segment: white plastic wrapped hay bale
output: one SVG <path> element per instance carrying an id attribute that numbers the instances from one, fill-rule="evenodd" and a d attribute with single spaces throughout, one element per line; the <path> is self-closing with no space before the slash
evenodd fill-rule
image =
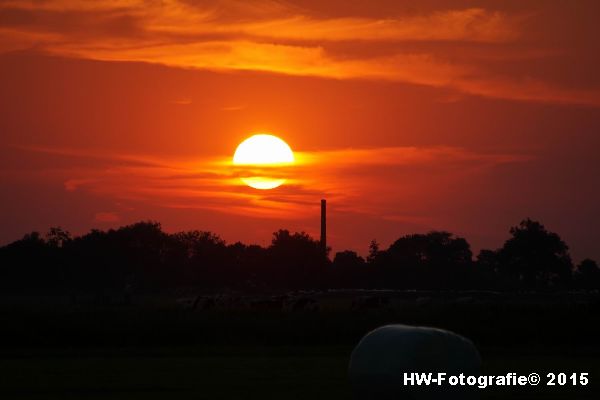
<path id="1" fill-rule="evenodd" d="M 480 354 L 470 340 L 454 333 L 435 328 L 400 325 L 389 325 L 378 328 L 367 334 L 353 350 L 349 367 L 349 376 L 355 399 L 359 400 L 444 399 L 475 399 L 477 389 L 464 386 L 449 386 L 446 380 L 444 385 L 417 386 L 404 384 L 404 373 L 431 373 L 446 372 L 447 376 L 463 374 L 468 375 L 478 375 L 481 364 Z"/>

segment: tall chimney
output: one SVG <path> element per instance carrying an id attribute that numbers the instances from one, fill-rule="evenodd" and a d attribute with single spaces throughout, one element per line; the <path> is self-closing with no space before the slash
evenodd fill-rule
<path id="1" fill-rule="evenodd" d="M 326 239 L 326 200 L 322 198 L 321 203 L 321 226 L 320 243 L 323 250 L 326 251 L 327 246 Z"/>

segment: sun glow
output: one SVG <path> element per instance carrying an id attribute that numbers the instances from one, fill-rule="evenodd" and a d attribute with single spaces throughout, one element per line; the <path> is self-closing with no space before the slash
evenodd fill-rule
<path id="1" fill-rule="evenodd" d="M 281 139 L 273 135 L 267 134 L 257 134 L 248 138 L 238 145 L 233 157 L 233 163 L 234 165 L 248 168 L 252 172 L 244 174 L 241 178 L 242 182 L 251 187 L 262 190 L 273 189 L 282 185 L 287 179 L 276 176 L 279 168 L 289 166 L 295 162 L 294 155 L 289 145 Z"/>

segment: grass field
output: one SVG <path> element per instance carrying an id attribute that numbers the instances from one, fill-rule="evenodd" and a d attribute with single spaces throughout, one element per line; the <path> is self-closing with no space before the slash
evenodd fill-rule
<path id="1" fill-rule="evenodd" d="M 7 399 L 147 399 L 212 399 L 352 399 L 346 373 L 351 347 L 343 346 L 258 347 L 252 346 L 209 348 L 103 349 L 71 350 L 67 349 L 43 350 L 21 349 L 20 356 L 0 358 L 0 397 Z M 506 390 L 486 389 L 481 391 L 482 398 L 497 399 L 503 398 L 520 399 L 595 399 L 594 373 L 598 376 L 598 356 L 573 355 L 557 357 L 546 355 L 518 355 L 508 349 L 494 349 L 487 357 L 484 350 L 485 372 L 489 374 L 505 374 L 510 371 L 526 372 L 539 371 L 586 371 L 592 374 L 592 386 L 575 390 L 571 387 L 551 388 L 539 386 L 534 389 L 519 388 Z"/>
<path id="2" fill-rule="evenodd" d="M 479 391 L 482 399 L 599 399 L 600 363 L 600 324 L 597 303 L 582 304 L 561 299 L 552 303 L 536 304 L 420 304 L 416 302 L 387 309 L 352 311 L 341 307 L 312 312 L 289 313 L 274 311 L 199 311 L 168 307 L 147 306 L 115 307 L 70 307 L 38 302 L 18 307 L 7 302 L 0 309 L 0 399 L 104 399 L 108 400 L 249 399 L 351 399 L 352 395 L 347 376 L 347 368 L 352 349 L 367 332 L 379 326 L 396 323 L 441 327 L 460 333 L 471 339 L 480 350 L 486 375 L 505 375 L 510 372 L 526 374 L 537 372 L 545 379 L 546 373 L 589 372 L 590 386 L 486 388 Z"/>

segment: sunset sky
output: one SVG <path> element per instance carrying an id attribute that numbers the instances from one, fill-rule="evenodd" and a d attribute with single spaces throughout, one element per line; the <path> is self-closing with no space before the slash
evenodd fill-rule
<path id="1" fill-rule="evenodd" d="M 318 238 L 320 198 L 328 199 L 328 242 L 336 252 L 350 247 L 364 255 L 372 238 L 386 246 L 403 234 L 442 229 L 466 237 L 475 249 L 501 247 L 510 227 L 527 217 L 539 220 L 566 240 L 577 262 L 584 257 L 600 258 L 600 23 L 600 1 L 400 1 L 270 1 L 0 0 L 0 245 L 18 239 L 27 232 L 59 225 L 79 235 L 94 227 L 104 229 L 147 219 L 158 220 L 168 232 L 192 229 L 215 231 L 228 241 L 267 244 L 276 229 L 303 230 Z M 230 161 L 238 144 L 253 133 L 273 133 L 288 142 L 299 163 L 281 172 L 288 181 L 274 190 L 258 190 L 245 186 Z"/>

